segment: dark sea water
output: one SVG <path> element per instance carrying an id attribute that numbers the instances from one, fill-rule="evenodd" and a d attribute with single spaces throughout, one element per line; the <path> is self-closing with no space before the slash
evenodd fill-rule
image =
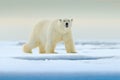
<path id="1" fill-rule="evenodd" d="M 17 73 L 11 74 L 10 73 L 8 74 L 2 73 L 4 74 L 0 74 L 0 80 L 120 80 L 120 73 L 40 73 L 30 74 L 28 73 L 24 74 L 26 73 L 21 74 Z"/>

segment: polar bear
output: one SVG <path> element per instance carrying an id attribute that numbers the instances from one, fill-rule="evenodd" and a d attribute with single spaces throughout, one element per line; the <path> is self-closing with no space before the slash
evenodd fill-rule
<path id="1" fill-rule="evenodd" d="M 71 30 L 72 24 L 73 19 L 57 19 L 53 21 L 44 20 L 38 23 L 34 28 L 29 41 L 23 46 L 23 49 L 25 53 L 32 53 L 32 49 L 38 47 L 39 49 L 39 53 L 55 53 L 54 51 L 57 43 L 61 41 L 64 41 L 65 45 L 65 46 L 67 53 L 74 53 L 76 52 L 75 49 L 73 41 L 72 34 Z"/>

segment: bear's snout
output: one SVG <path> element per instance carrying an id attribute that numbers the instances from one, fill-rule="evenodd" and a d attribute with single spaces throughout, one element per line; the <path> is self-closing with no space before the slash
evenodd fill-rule
<path id="1" fill-rule="evenodd" d="M 68 23 L 64 24 L 66 25 L 66 28 L 68 28 Z"/>

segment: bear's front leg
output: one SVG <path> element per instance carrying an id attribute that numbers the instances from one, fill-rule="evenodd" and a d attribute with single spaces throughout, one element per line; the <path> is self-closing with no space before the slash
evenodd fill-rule
<path id="1" fill-rule="evenodd" d="M 63 38 L 65 45 L 65 46 L 67 53 L 76 53 L 73 41 L 72 36 L 71 34 L 66 34 Z"/>

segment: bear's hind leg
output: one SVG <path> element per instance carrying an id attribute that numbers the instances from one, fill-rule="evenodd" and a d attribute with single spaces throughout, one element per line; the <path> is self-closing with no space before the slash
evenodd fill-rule
<path id="1" fill-rule="evenodd" d="M 37 47 L 38 45 L 38 43 L 36 42 L 31 42 L 33 43 L 28 43 L 23 46 L 23 51 L 26 53 L 32 53 L 32 49 Z"/>
<path id="2" fill-rule="evenodd" d="M 44 46 L 41 44 L 39 44 L 39 53 L 45 53 L 45 46 Z"/>
<path id="3" fill-rule="evenodd" d="M 48 42 L 46 46 L 46 53 L 56 53 L 54 51 L 56 46 L 54 46 L 56 45 L 50 42 Z"/>
<path id="4" fill-rule="evenodd" d="M 28 44 L 24 44 L 23 47 L 23 51 L 26 53 L 32 53 L 32 50 Z"/>

